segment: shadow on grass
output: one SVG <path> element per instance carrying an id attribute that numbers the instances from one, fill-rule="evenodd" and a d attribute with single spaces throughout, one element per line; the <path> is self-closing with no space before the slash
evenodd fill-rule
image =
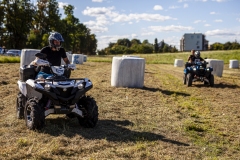
<path id="1" fill-rule="evenodd" d="M 101 139 L 105 139 L 109 141 L 131 142 L 144 141 L 155 141 L 159 140 L 162 141 L 176 145 L 183 146 L 189 146 L 189 144 L 184 143 L 177 141 L 169 139 L 161 135 L 149 132 L 143 132 L 133 131 L 129 129 L 125 128 L 128 126 L 132 126 L 134 124 L 133 123 L 127 120 L 122 121 L 116 120 L 99 120 L 96 127 L 94 128 L 84 128 L 79 125 L 78 122 L 72 119 L 71 120 L 67 120 L 63 118 L 59 118 L 55 119 L 49 119 L 46 121 L 51 121 L 51 124 L 48 123 L 46 127 L 42 130 L 42 132 L 55 136 L 65 135 L 67 137 L 72 137 L 76 135 L 76 134 L 80 135 L 84 138 L 91 140 Z"/>
<path id="2" fill-rule="evenodd" d="M 232 89 L 239 88 L 239 86 L 238 85 L 228 84 L 224 83 L 220 83 L 218 84 L 214 84 L 214 87 L 217 88 L 231 88 Z"/>
<path id="3" fill-rule="evenodd" d="M 220 88 L 225 89 L 223 88 L 235 89 L 240 87 L 237 85 L 222 83 L 218 83 L 220 84 L 215 84 L 213 85 L 215 86 L 210 88 Z M 200 88 L 202 87 L 206 87 L 206 88 L 210 87 L 209 85 L 199 84 L 201 83 L 197 84 L 193 84 L 193 86 Z"/>
<path id="4" fill-rule="evenodd" d="M 141 89 L 153 92 L 157 92 L 158 91 L 166 95 L 171 95 L 176 94 L 178 96 L 189 96 L 191 95 L 183 92 L 178 92 L 174 91 L 164 90 L 158 88 L 154 88 L 144 87 Z"/>

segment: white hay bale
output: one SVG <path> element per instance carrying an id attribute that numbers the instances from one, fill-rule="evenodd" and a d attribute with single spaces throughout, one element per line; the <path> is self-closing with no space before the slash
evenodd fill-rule
<path id="1" fill-rule="evenodd" d="M 83 64 L 83 59 L 85 57 L 81 54 L 72 54 L 72 64 Z"/>
<path id="2" fill-rule="evenodd" d="M 120 87 L 138 88 L 142 88 L 144 84 L 144 80 L 145 64 L 145 60 L 144 58 L 128 57 L 113 57 L 112 63 L 111 82 L 111 86 Z"/>
<path id="3" fill-rule="evenodd" d="M 40 50 L 34 49 L 22 49 L 21 53 L 20 66 L 21 67 L 25 65 L 29 65 L 36 57 L 35 58 L 35 54 L 40 52 Z"/>
<path id="4" fill-rule="evenodd" d="M 139 56 L 131 55 L 124 55 L 121 57 L 130 57 L 141 58 Z"/>
<path id="5" fill-rule="evenodd" d="M 217 76 L 222 77 L 223 70 L 224 66 L 224 62 L 223 60 L 213 59 L 205 59 L 208 63 L 207 67 L 212 67 L 213 69 L 213 70 L 212 74 Z"/>
<path id="6" fill-rule="evenodd" d="M 239 67 L 239 61 L 237 60 L 230 60 L 229 67 L 229 68 L 238 69 Z"/>
<path id="7" fill-rule="evenodd" d="M 84 57 L 83 58 L 83 62 L 87 62 L 87 55 L 83 55 Z"/>
<path id="8" fill-rule="evenodd" d="M 175 59 L 174 66 L 175 67 L 183 67 L 184 63 L 185 62 L 181 59 Z"/>

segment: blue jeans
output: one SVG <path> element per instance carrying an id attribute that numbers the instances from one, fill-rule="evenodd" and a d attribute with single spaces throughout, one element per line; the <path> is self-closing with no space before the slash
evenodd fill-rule
<path id="1" fill-rule="evenodd" d="M 45 79 L 50 76 L 52 76 L 52 74 L 48 74 L 40 71 L 37 75 L 36 78 L 37 80 L 39 77 L 43 77 Z"/>

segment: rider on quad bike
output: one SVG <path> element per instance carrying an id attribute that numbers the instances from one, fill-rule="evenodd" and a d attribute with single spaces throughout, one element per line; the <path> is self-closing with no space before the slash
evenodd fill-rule
<path id="1" fill-rule="evenodd" d="M 183 78 L 183 82 L 185 85 L 186 83 L 188 87 L 192 85 L 192 82 L 199 81 L 204 82 L 204 84 L 209 84 L 212 88 L 214 85 L 214 77 L 212 73 L 213 69 L 212 67 L 207 67 L 208 62 L 205 61 L 200 55 L 200 51 L 197 51 L 193 54 L 195 55 L 192 59 L 192 61 L 191 66 L 186 67 L 184 70 Z"/>
<path id="2" fill-rule="evenodd" d="M 76 68 L 74 64 L 69 64 L 60 66 L 61 57 L 67 61 L 64 62 L 68 63 L 69 62 L 64 53 L 65 51 L 57 44 L 52 41 L 55 38 L 60 38 L 59 34 L 51 34 L 49 37 L 50 46 L 43 48 L 41 52 L 46 51 L 51 51 L 46 54 L 40 53 L 35 54 L 36 58 L 29 66 L 20 66 L 20 80 L 18 80 L 18 86 L 20 91 L 17 96 L 16 110 L 17 114 L 17 118 L 21 119 L 25 118 L 26 126 L 31 130 L 40 129 L 44 127 L 45 123 L 45 117 L 51 114 L 64 114 L 71 118 L 77 117 L 80 124 L 85 127 L 93 127 L 97 124 L 98 118 L 98 107 L 95 100 L 91 96 L 86 96 L 86 92 L 90 90 L 93 86 L 91 81 L 87 78 L 70 78 L 70 71 Z M 49 50 L 55 47 L 55 51 Z M 54 55 L 58 57 L 58 58 L 53 59 Z M 57 39 L 61 42 L 63 40 Z"/>
<path id="3" fill-rule="evenodd" d="M 66 64 L 70 64 L 70 62 L 67 56 L 64 48 L 62 47 L 61 46 L 64 41 L 64 40 L 61 34 L 57 32 L 52 32 L 49 37 L 48 39 L 49 43 L 49 46 L 47 46 L 41 49 L 40 53 L 43 53 L 47 55 L 48 56 L 44 59 L 47 59 L 49 63 L 51 63 L 52 66 L 60 66 L 61 64 L 61 59 L 63 59 Z M 49 66 L 41 66 L 39 69 L 38 74 L 36 78 L 42 77 L 45 78 L 51 75 L 50 69 Z M 33 61 L 32 60 L 31 65 L 35 65 L 35 61 Z M 38 58 L 34 59 L 37 60 Z"/>

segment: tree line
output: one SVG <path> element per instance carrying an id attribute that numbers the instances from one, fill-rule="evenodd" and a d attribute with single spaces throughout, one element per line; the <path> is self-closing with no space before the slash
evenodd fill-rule
<path id="1" fill-rule="evenodd" d="M 178 49 L 174 46 L 169 45 L 164 42 L 164 40 L 163 40 L 159 42 L 157 38 L 155 38 L 154 43 L 154 44 L 149 43 L 148 40 L 144 40 L 142 43 L 139 39 L 134 39 L 130 40 L 126 38 L 122 38 L 124 39 L 118 39 L 116 43 L 112 43 L 111 41 L 107 47 L 101 50 L 98 50 L 98 54 L 100 55 L 117 54 L 126 54 L 141 53 L 145 54 L 146 53 L 174 53 L 178 52 Z M 229 41 L 225 43 L 221 43 L 217 42 L 212 44 L 208 49 L 209 50 L 233 50 L 240 49 L 240 43 L 239 43 L 235 40 L 236 41 L 232 42 Z"/>
<path id="2" fill-rule="evenodd" d="M 155 38 L 154 44 L 149 43 L 149 41 L 144 39 L 142 43 L 141 40 L 137 39 L 134 39 L 130 40 L 126 38 L 122 38 L 124 39 L 118 39 L 116 43 L 115 43 L 110 42 L 107 47 L 101 50 L 98 50 L 98 54 L 100 55 L 119 54 L 124 54 L 143 53 L 143 54 L 150 53 L 161 53 L 172 52 L 170 53 L 178 52 L 178 51 L 175 46 L 172 46 L 165 43 L 163 39 L 159 44 L 157 38 Z"/>
<path id="3" fill-rule="evenodd" d="M 237 42 L 237 40 L 233 41 L 235 42 L 231 42 L 229 41 L 225 43 L 219 43 L 217 42 L 209 46 L 211 47 L 208 49 L 213 50 L 233 50 L 240 49 L 240 43 Z"/>
<path id="4" fill-rule="evenodd" d="M 74 53 L 82 53 L 90 55 L 96 54 L 97 42 L 96 35 L 91 33 L 91 30 L 81 23 L 80 24 L 80 20 L 73 15 L 74 6 L 70 5 L 63 6 L 65 18 L 61 18 L 62 16 L 59 12 L 58 2 L 55 0 L 37 0 L 36 4 L 34 4 L 29 0 L 0 0 L 0 46 L 11 49 L 16 49 L 31 48 L 40 49 L 48 44 L 48 37 L 51 31 L 56 31 L 61 33 L 64 39 L 63 47 L 68 51 L 72 51 Z"/>

